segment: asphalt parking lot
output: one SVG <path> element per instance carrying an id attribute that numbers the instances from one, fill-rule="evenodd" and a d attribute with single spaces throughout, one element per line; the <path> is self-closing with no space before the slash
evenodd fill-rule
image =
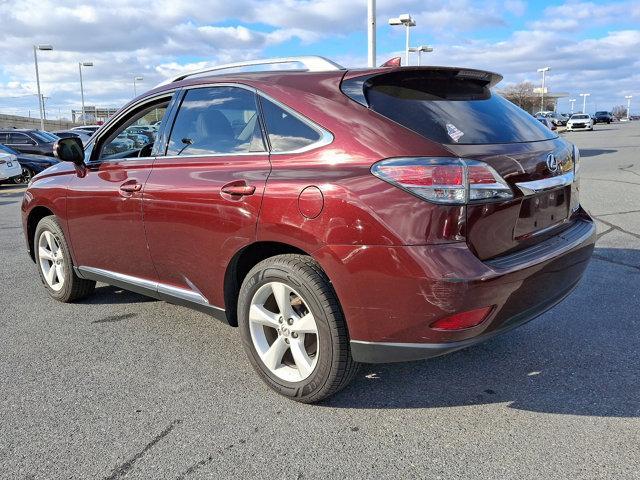
<path id="1" fill-rule="evenodd" d="M 596 131 L 565 134 L 582 150 L 582 203 L 598 219 L 599 235 L 596 253 L 580 286 L 567 300 L 533 322 L 485 344 L 429 361 L 390 365 L 366 365 L 348 388 L 320 406 L 300 405 L 278 396 L 263 385 L 246 360 L 236 331 L 200 313 L 102 285 L 89 300 L 66 306 L 48 298 L 24 249 L 19 213 L 22 189 L 0 186 L 0 385 L 0 478 L 170 478 L 533 478 L 640 478 L 640 122 L 596 126 Z"/>

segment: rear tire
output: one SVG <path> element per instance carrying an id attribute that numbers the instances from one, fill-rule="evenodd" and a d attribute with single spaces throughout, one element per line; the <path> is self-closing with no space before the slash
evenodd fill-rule
<path id="1" fill-rule="evenodd" d="M 31 179 L 35 174 L 32 170 L 27 167 L 22 167 L 22 174 L 19 176 L 12 179 L 14 184 L 28 184 Z"/>
<path id="2" fill-rule="evenodd" d="M 83 279 L 77 276 L 73 268 L 73 264 L 67 242 L 56 217 L 52 215 L 41 219 L 36 228 L 34 236 L 34 255 L 40 277 L 50 296 L 58 301 L 66 303 L 75 301 L 86 297 L 94 291 L 97 282 Z"/>
<path id="3" fill-rule="evenodd" d="M 328 278 L 317 263 L 307 255 L 287 254 L 269 258 L 257 264 L 247 275 L 241 287 L 238 302 L 238 317 L 243 346 L 254 369 L 268 386 L 282 395 L 302 403 L 315 403 L 332 395 L 346 386 L 356 375 L 359 365 L 352 360 L 347 327 L 337 297 Z"/>

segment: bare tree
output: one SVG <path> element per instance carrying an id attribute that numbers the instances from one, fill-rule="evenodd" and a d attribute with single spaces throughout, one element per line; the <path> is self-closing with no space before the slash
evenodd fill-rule
<path id="1" fill-rule="evenodd" d="M 499 93 L 507 99 L 524 110 L 532 114 L 540 110 L 540 95 L 535 93 L 534 92 L 534 84 L 530 82 L 522 82 L 517 84 L 509 85 Z M 544 110 L 554 110 L 554 101 L 545 99 Z"/>
<path id="2" fill-rule="evenodd" d="M 627 117 L 627 108 L 623 105 L 616 105 L 612 110 L 612 115 L 618 119 L 619 120 Z"/>

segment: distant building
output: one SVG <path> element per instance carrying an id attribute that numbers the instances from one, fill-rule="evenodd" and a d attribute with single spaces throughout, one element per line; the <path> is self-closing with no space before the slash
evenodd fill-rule
<path id="1" fill-rule="evenodd" d="M 93 124 L 98 123 L 104 123 L 120 109 L 112 107 L 107 107 L 85 106 L 85 122 Z M 83 122 L 82 109 L 74 110 L 72 112 L 72 122 L 80 124 Z"/>

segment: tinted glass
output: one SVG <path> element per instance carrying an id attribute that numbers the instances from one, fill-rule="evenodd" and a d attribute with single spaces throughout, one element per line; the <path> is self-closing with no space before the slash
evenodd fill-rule
<path id="1" fill-rule="evenodd" d="M 272 102 L 263 98 L 261 101 L 269 140 L 271 145 L 271 151 L 276 152 L 281 152 L 294 151 L 303 148 L 320 140 L 321 134 L 316 130 Z"/>
<path id="2" fill-rule="evenodd" d="M 32 135 L 39 140 L 45 142 L 54 142 L 58 140 L 59 138 L 57 136 L 45 131 L 39 131 L 35 132 L 31 132 Z"/>
<path id="3" fill-rule="evenodd" d="M 591 118 L 587 115 L 574 115 L 570 118 L 574 120 L 577 119 L 587 119 Z"/>
<path id="4" fill-rule="evenodd" d="M 35 145 L 35 141 L 31 139 L 26 135 L 21 133 L 10 133 L 8 137 L 8 142 L 6 142 L 10 144 L 23 145 Z"/>
<path id="5" fill-rule="evenodd" d="M 192 155 L 233 154 L 264 151 L 257 111 L 255 94 L 247 89 L 233 87 L 211 87 L 193 89 L 187 92 L 178 111 L 170 137 L 167 155 Z"/>
<path id="6" fill-rule="evenodd" d="M 492 93 L 486 80 L 456 77 L 457 70 L 441 72 L 427 72 L 421 71 L 393 73 L 374 77 L 364 85 L 365 93 L 370 108 L 392 120 L 432 140 L 445 144 L 487 144 L 537 141 L 555 138 L 555 134 L 527 113 L 499 95 Z"/>
<path id="7" fill-rule="evenodd" d="M 109 136 L 102 148 L 99 159 L 118 159 L 134 157 L 150 157 L 156 138 L 156 127 L 145 130 L 138 128 L 147 126 L 162 119 L 166 112 L 168 101 L 162 103 L 150 106 L 136 112 L 117 127 Z M 91 136 L 91 131 L 86 133 Z"/>

